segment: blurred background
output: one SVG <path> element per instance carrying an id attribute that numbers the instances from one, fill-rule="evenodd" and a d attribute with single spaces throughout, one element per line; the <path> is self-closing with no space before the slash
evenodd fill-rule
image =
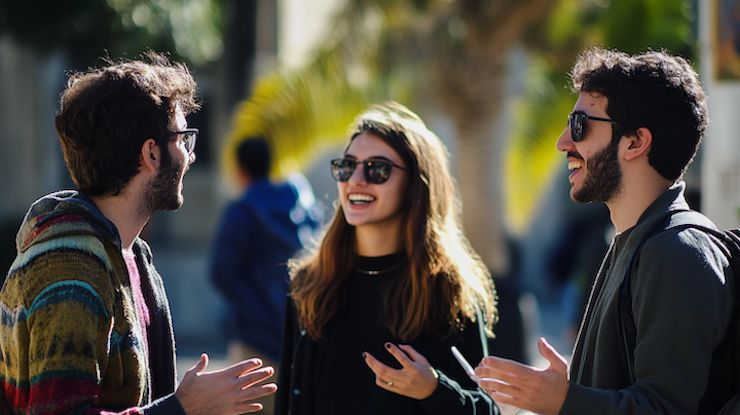
<path id="1" fill-rule="evenodd" d="M 7 270 L 15 255 L 14 236 L 27 208 L 36 198 L 58 189 L 74 187 L 65 166 L 52 122 L 67 73 L 103 64 L 101 57 L 136 59 L 143 50 L 169 51 L 174 60 L 186 62 L 195 74 L 204 109 L 188 118 L 189 126 L 200 128 L 196 161 L 185 178 L 185 205 L 178 213 L 157 213 L 144 231 L 169 294 L 180 356 L 187 359 L 205 350 L 217 358 L 226 352 L 220 320 L 223 302 L 207 279 L 206 266 L 214 230 L 224 204 L 237 195 L 233 179 L 233 152 L 240 141 L 259 134 L 267 137 L 275 158 L 272 175 L 278 179 L 296 170 L 305 174 L 328 213 L 337 192 L 327 162 L 341 152 L 352 120 L 371 103 L 394 99 L 416 111 L 448 146 L 462 201 L 466 234 L 491 270 L 500 292 L 501 323 L 496 327 L 501 353 L 534 363 L 535 337 L 545 334 L 562 354 L 569 354 L 590 281 L 611 238 L 612 229 L 604 205 L 576 205 L 569 201 L 566 159 L 554 149 L 577 97 L 569 91 L 567 72 L 577 56 L 586 46 L 599 45 L 634 53 L 660 48 L 687 58 L 700 73 L 709 101 L 711 124 L 704 145 L 686 177 L 691 203 L 724 228 L 739 226 L 740 195 L 740 113 L 740 0 L 69 0 L 0 0 L 0 266 Z"/>

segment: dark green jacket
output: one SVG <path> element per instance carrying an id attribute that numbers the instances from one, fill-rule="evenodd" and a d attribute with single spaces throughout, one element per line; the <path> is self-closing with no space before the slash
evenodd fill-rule
<path id="1" fill-rule="evenodd" d="M 639 264 L 631 279 L 632 307 L 636 329 L 636 346 L 634 350 L 636 383 L 630 384 L 621 359 L 622 346 L 618 323 L 620 287 L 632 251 L 649 230 L 666 212 L 689 209 L 684 197 L 685 184 L 679 183 L 670 188 L 648 207 L 635 226 L 615 237 L 596 277 L 574 349 L 570 371 L 570 388 L 560 415 L 593 414 L 606 415 L 629 414 L 697 414 L 702 397 L 710 384 L 709 369 L 713 350 L 725 335 L 733 308 L 733 295 L 726 282 L 732 275 L 728 259 L 718 244 L 702 231 L 695 229 L 670 230 L 660 233 L 645 244 L 640 254 Z M 707 226 L 715 226 L 707 219 Z"/>

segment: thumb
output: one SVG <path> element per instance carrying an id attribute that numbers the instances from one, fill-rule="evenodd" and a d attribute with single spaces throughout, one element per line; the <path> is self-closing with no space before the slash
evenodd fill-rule
<path id="1" fill-rule="evenodd" d="M 565 358 L 556 351 L 553 346 L 550 345 L 545 338 L 540 338 L 538 343 L 538 347 L 541 355 L 547 359 L 551 367 L 556 370 L 565 371 L 567 367 L 567 363 Z"/>
<path id="2" fill-rule="evenodd" d="M 204 371 L 207 366 L 209 362 L 209 357 L 207 353 L 202 353 L 199 360 L 198 361 L 188 372 L 199 373 L 203 371 Z"/>

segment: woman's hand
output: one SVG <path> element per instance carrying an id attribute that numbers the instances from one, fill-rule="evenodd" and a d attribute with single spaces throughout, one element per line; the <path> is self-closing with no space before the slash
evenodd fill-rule
<path id="1" fill-rule="evenodd" d="M 376 375 L 376 385 L 384 389 L 400 395 L 420 400 L 431 396 L 438 384 L 438 375 L 425 358 L 412 347 L 408 345 L 397 346 L 387 342 L 385 346 L 389 353 L 402 365 L 402 369 L 394 369 L 382 363 L 368 352 L 364 352 L 365 362 Z"/>

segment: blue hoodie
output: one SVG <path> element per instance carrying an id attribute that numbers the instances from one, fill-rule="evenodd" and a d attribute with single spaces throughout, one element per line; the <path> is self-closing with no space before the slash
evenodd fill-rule
<path id="1" fill-rule="evenodd" d="M 254 347 L 268 357 L 278 360 L 282 345 L 282 330 L 289 280 L 286 262 L 307 244 L 320 220 L 320 208 L 314 204 L 312 192 L 306 181 L 274 184 L 265 179 L 258 179 L 253 182 L 240 198 L 227 206 L 215 238 L 210 261 L 210 278 L 227 302 L 226 324 L 229 338 Z"/>

